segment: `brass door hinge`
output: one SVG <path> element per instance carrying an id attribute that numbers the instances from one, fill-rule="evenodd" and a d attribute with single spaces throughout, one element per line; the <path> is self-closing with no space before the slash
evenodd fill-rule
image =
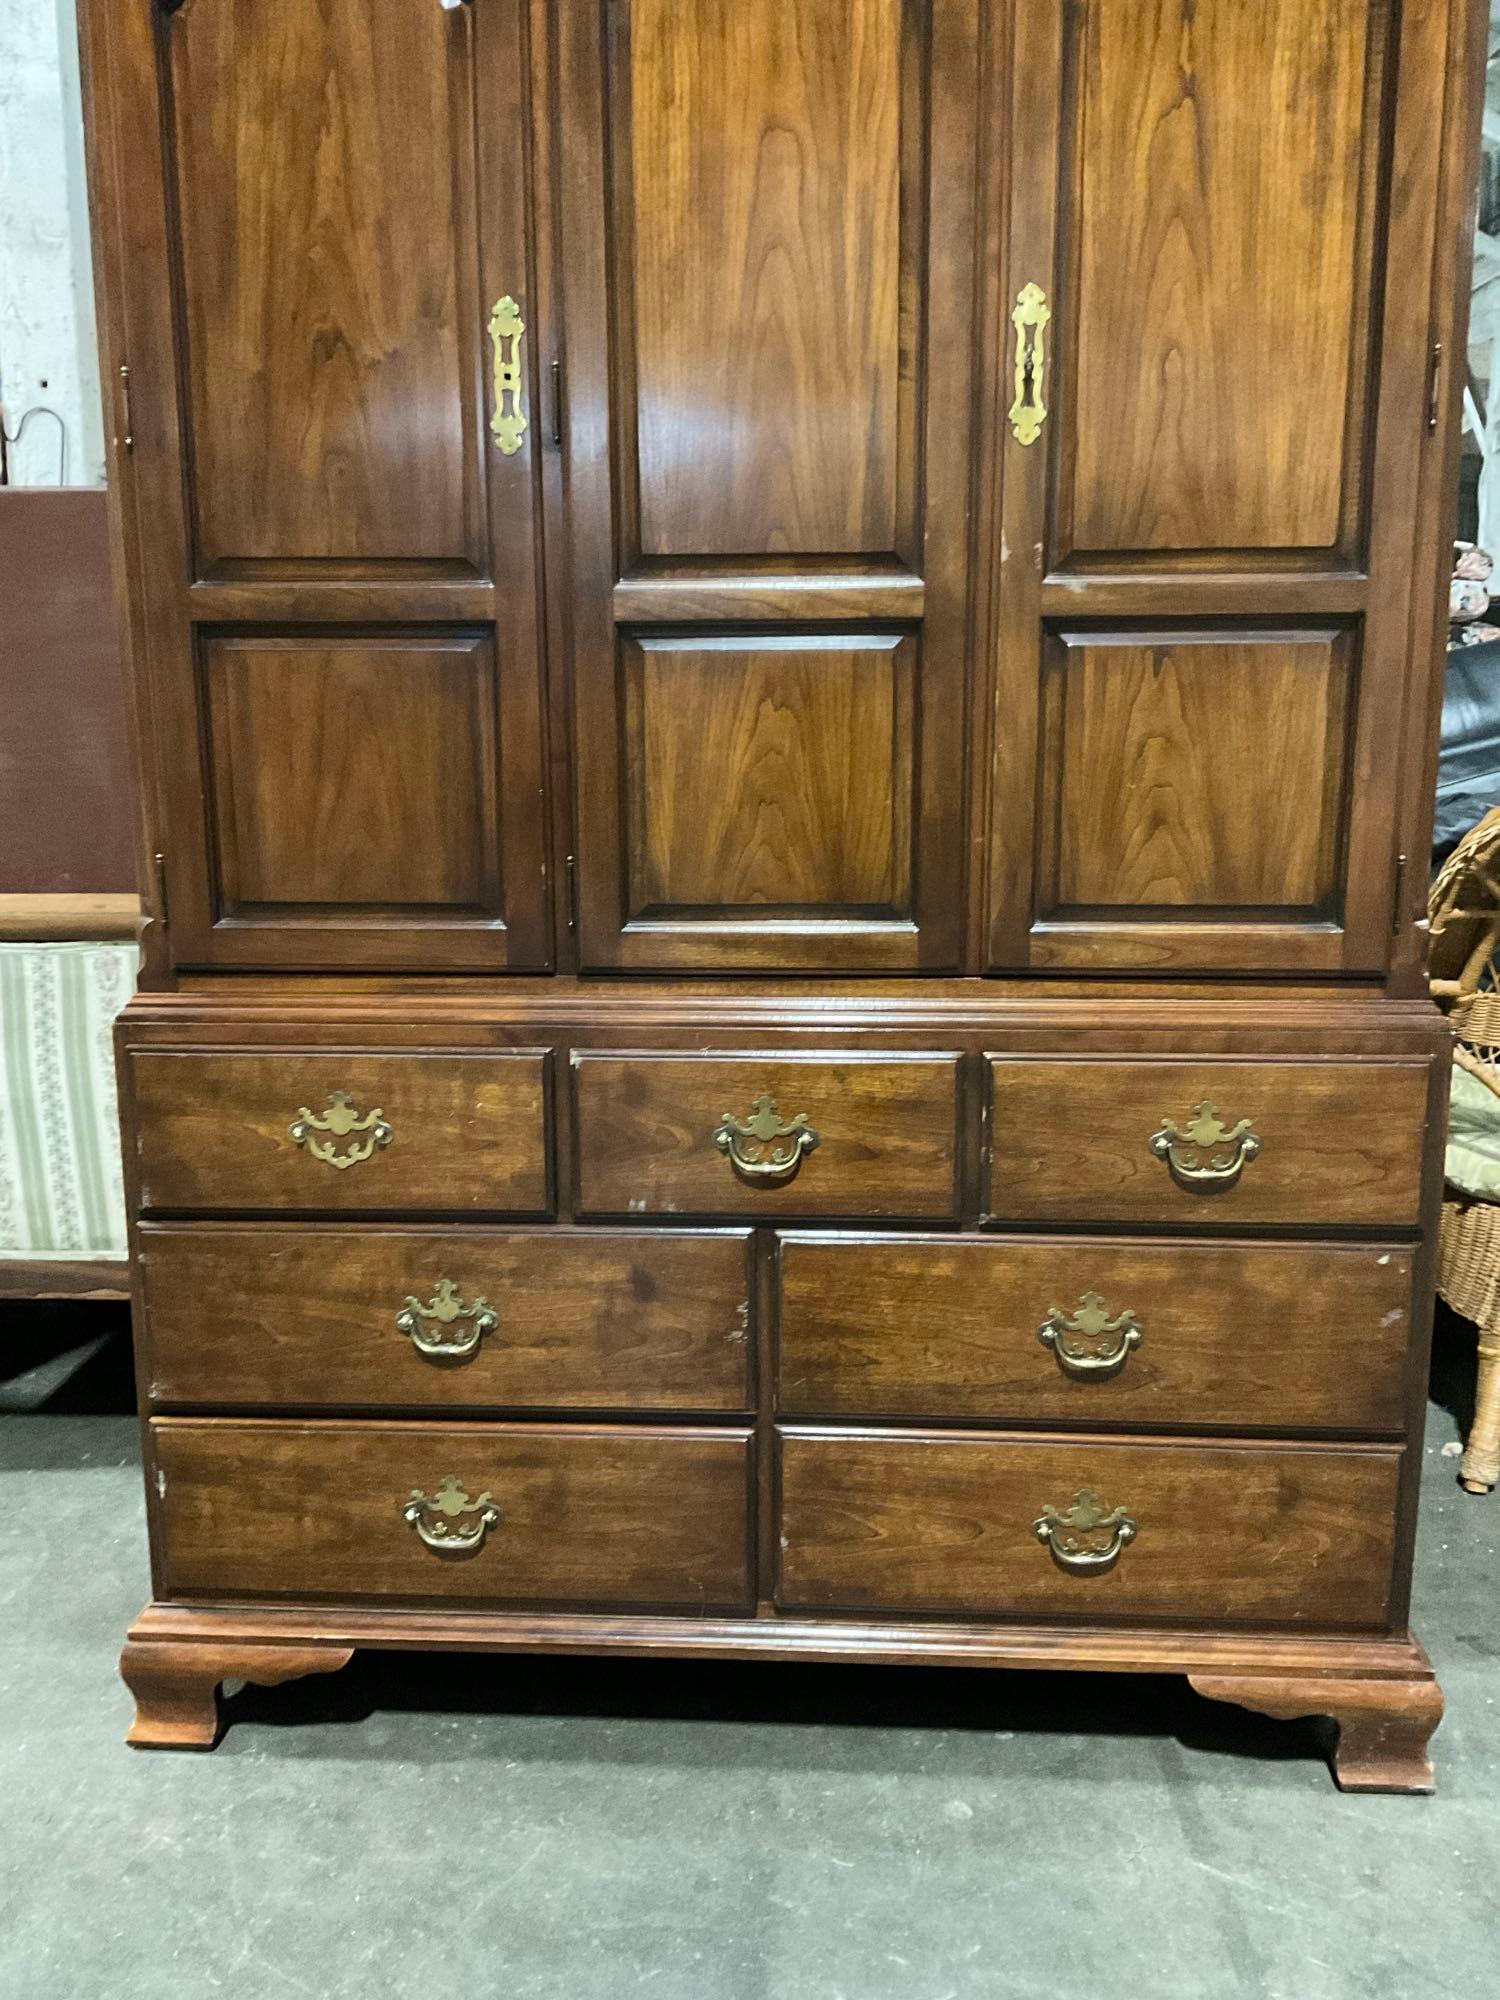
<path id="1" fill-rule="evenodd" d="M 1444 345 L 1436 341 L 1431 347 L 1429 360 L 1427 412 L 1427 429 L 1429 434 L 1435 434 L 1439 429 L 1441 414 L 1441 393 L 1444 355 Z"/>
<path id="2" fill-rule="evenodd" d="M 127 454 L 133 451 L 133 419 L 130 382 L 130 370 L 128 365 L 122 364 L 119 369 L 121 418 L 120 447 Z"/>
<path id="3" fill-rule="evenodd" d="M 163 929 L 168 928 L 168 908 L 167 873 L 164 853 L 157 852 L 153 858 L 157 920 Z"/>
<path id="4" fill-rule="evenodd" d="M 568 925 L 569 930 L 576 933 L 578 926 L 578 903 L 576 857 L 570 852 L 565 861 L 567 891 Z"/>
<path id="5" fill-rule="evenodd" d="M 1396 870 L 1391 934 L 1393 938 L 1400 938 L 1404 927 L 1404 895 L 1408 861 L 1407 854 L 1398 852 L 1396 863 Z"/>

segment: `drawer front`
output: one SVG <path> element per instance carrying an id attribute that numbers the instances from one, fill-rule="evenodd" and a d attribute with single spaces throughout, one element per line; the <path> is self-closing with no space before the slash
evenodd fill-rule
<path id="1" fill-rule="evenodd" d="M 588 1234 L 554 1231 L 158 1224 L 142 1228 L 140 1254 L 150 1392 L 153 1402 L 216 1408 L 285 1406 L 450 1411 L 490 1408 L 734 1411 L 748 1409 L 752 1303 L 748 1232 Z"/>
<path id="2" fill-rule="evenodd" d="M 994 1221 L 1201 1223 L 1231 1229 L 1242 1224 L 1411 1226 L 1419 1220 L 1429 1075 L 1426 1063 L 1331 1061 L 1033 1061 L 993 1059 L 987 1214 Z"/>
<path id="3" fill-rule="evenodd" d="M 793 1414 L 1010 1421 L 1048 1424 L 1400 1431 L 1404 1423 L 1412 1272 L 1412 1251 L 1388 1246 L 1155 1244 L 1104 1239 L 849 1239 L 793 1235 L 780 1244 L 780 1405 Z"/>
<path id="4" fill-rule="evenodd" d="M 1379 1447 L 1252 1447 L 1039 1440 L 949 1435 L 863 1437 L 790 1434 L 781 1441 L 782 1549 L 778 1602 L 808 1611 L 943 1613 L 963 1616 L 1110 1619 L 1374 1628 L 1387 1621 L 1400 1449 Z"/>
<path id="5" fill-rule="evenodd" d="M 151 1052 L 135 1051 L 130 1060 L 141 1206 L 148 1210 L 307 1209 L 379 1213 L 420 1210 L 546 1215 L 551 1209 L 548 1140 L 548 1056 L 543 1052 L 449 1055 Z"/>
<path id="6" fill-rule="evenodd" d="M 582 1054 L 575 1056 L 579 1210 L 590 1215 L 681 1214 L 741 1216 L 952 1216 L 955 1212 L 959 1058 L 951 1054 L 902 1057 L 777 1055 L 717 1057 Z"/>
<path id="7" fill-rule="evenodd" d="M 666 1610 L 741 1609 L 750 1602 L 749 1509 L 752 1443 L 745 1432 L 582 1427 L 262 1423 L 168 1418 L 152 1423 L 163 1596 L 428 1600 L 540 1606 L 635 1606 Z"/>

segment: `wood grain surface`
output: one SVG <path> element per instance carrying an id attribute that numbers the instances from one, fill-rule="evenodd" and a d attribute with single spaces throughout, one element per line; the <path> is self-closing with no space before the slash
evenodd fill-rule
<path id="1" fill-rule="evenodd" d="M 916 1435 L 787 1435 L 781 1441 L 781 1566 L 778 1602 L 791 1609 L 1069 1617 L 1100 1624 L 1123 1618 L 1377 1628 L 1387 1615 L 1394 1536 L 1393 1513 L 1401 1455 L 1397 1450 L 1183 1445 Z M 1032 1531 L 1045 1506 L 1066 1511 L 1080 1490 L 1092 1490 L 1106 1509 L 1125 1508 L 1138 1530 L 1111 1571 L 1086 1576 L 1066 1572 Z"/>
<path id="2" fill-rule="evenodd" d="M 780 1242 L 779 1407 L 807 1416 L 946 1418 L 1074 1426 L 1249 1428 L 1400 1432 L 1405 1410 L 1414 1254 L 1397 1246 L 1163 1244 L 1063 1237 L 1001 1240 L 787 1237 Z M 1037 1332 L 1054 1311 L 1073 1319 L 1088 1293 L 1097 1293 L 1111 1321 L 1129 1312 L 1141 1336 L 1114 1374 L 1070 1374 Z M 1063 1337 L 1069 1350 L 1087 1352 L 1089 1346 L 1076 1331 Z M 1114 1352 L 1121 1336 L 1100 1335 L 1094 1347 Z"/>
<path id="3" fill-rule="evenodd" d="M 330 1597 L 485 1603 L 639 1605 L 693 1611 L 745 1607 L 749 1588 L 747 1513 L 751 1451 L 747 1433 L 515 1425 L 299 1424 L 168 1418 L 152 1424 L 152 1451 L 160 1498 L 164 1596 Z M 473 1502 L 489 1492 L 501 1518 L 471 1555 L 443 1554 L 426 1547 L 402 1513 L 415 1489 L 432 1496 L 451 1474 Z"/>
<path id="4" fill-rule="evenodd" d="M 748 1407 L 753 1307 L 744 1231 L 687 1236 L 671 1232 L 595 1233 L 395 1228 L 217 1227 L 201 1225 L 147 1226 L 140 1236 L 141 1322 L 149 1393 L 155 1403 L 209 1409 L 276 1406 L 331 1410 L 344 1406 L 456 1414 L 475 1409 L 742 1410 Z M 396 1323 L 411 1297 L 430 1306 L 444 1278 L 468 1307 L 482 1298 L 499 1323 L 462 1362 L 426 1358 Z M 424 1324 L 429 1339 L 472 1333 L 473 1321 Z"/>

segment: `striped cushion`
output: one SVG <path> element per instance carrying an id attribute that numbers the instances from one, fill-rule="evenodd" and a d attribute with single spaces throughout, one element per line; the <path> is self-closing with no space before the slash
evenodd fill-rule
<path id="1" fill-rule="evenodd" d="M 60 1258 L 123 1254 L 126 1242 L 119 1131 L 111 1034 L 112 1023 L 134 990 L 138 955 L 135 944 L 0 944 L 0 1256 Z"/>

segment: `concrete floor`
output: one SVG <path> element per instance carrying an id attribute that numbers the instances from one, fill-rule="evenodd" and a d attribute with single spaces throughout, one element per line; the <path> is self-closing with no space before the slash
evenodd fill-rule
<path id="1" fill-rule="evenodd" d="M 344 1674 L 233 1697 L 230 1734 L 211 1757 L 127 1752 L 128 1699 L 114 1672 L 120 1635 L 148 1591 L 124 1332 L 90 1342 L 108 1308 L 9 1309 L 1 1317 L 0 1540 L 0 1994 L 7 2000 L 280 2000 L 280 1996 L 541 2000 L 1172 2000 L 1405 2000 L 1496 1993 L 1500 1974 L 1500 1504 L 1456 1492 L 1452 1412 L 1432 1409 L 1415 1617 L 1448 1692 L 1436 1800 L 1343 1796 L 1327 1778 L 1316 1723 L 1279 1724 L 1200 1700 L 1181 1681 L 976 1673 L 359 1657 Z"/>

